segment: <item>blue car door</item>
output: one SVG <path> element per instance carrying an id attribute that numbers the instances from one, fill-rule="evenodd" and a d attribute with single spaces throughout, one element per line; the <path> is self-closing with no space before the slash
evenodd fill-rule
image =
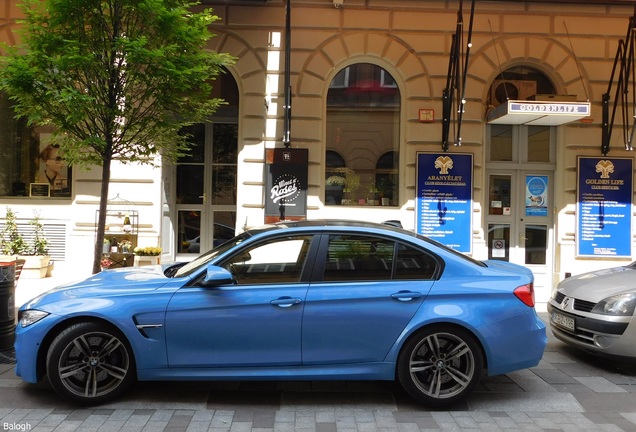
<path id="1" fill-rule="evenodd" d="M 321 246 L 321 251 L 327 255 L 322 275 L 314 275 L 322 282 L 311 282 L 304 310 L 302 353 L 303 365 L 369 362 L 382 361 L 396 340 L 417 311 L 430 289 L 439 270 L 438 262 L 430 255 L 393 241 L 369 236 L 345 235 L 330 235 L 327 249 Z"/>
<path id="2" fill-rule="evenodd" d="M 224 266 L 233 273 L 237 284 L 214 287 L 188 286 L 177 291 L 169 303 L 165 321 L 169 367 L 279 366 L 284 365 L 298 365 L 301 361 L 301 324 L 308 283 L 301 280 L 312 236 L 287 237 L 246 248 L 227 260 Z"/>

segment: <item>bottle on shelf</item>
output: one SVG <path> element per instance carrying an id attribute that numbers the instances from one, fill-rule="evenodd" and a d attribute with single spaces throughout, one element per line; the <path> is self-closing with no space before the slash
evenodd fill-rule
<path id="1" fill-rule="evenodd" d="M 128 233 L 132 231 L 132 228 L 130 218 L 128 213 L 126 213 L 124 218 L 123 227 L 123 231 Z"/>

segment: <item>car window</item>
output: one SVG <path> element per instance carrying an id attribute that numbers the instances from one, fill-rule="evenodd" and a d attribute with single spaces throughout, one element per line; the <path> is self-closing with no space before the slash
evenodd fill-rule
<path id="1" fill-rule="evenodd" d="M 266 284 L 299 282 L 306 260 L 311 242 L 313 236 L 297 236 L 295 237 L 285 237 L 262 243 L 242 251 L 231 257 L 221 265 L 233 274 L 237 284 Z"/>
<path id="2" fill-rule="evenodd" d="M 176 278 L 189 276 L 192 274 L 197 272 L 214 259 L 243 242 L 251 236 L 250 232 L 245 232 L 234 238 L 230 241 L 218 246 L 203 254 L 179 268 L 174 275 Z"/>
<path id="3" fill-rule="evenodd" d="M 481 267 L 487 267 L 487 264 L 455 250 L 437 241 L 423 235 L 419 234 L 414 234 L 417 238 L 433 245 L 438 248 L 442 249 L 447 252 L 455 256 L 462 261 L 471 262 L 471 263 Z"/>
<path id="4" fill-rule="evenodd" d="M 437 260 L 432 256 L 422 251 L 403 244 L 398 244 L 394 279 L 415 279 L 419 280 L 434 279 L 436 275 L 436 271 L 438 267 Z"/>
<path id="5" fill-rule="evenodd" d="M 391 279 L 395 242 L 390 240 L 375 237 L 351 235 L 334 235 L 329 235 L 328 254 L 323 277 L 323 281 L 353 281 L 386 280 Z"/>

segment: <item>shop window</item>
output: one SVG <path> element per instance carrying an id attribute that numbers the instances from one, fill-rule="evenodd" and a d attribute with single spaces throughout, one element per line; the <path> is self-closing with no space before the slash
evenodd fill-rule
<path id="1" fill-rule="evenodd" d="M 327 97 L 327 143 L 325 171 L 325 205 L 399 205 L 398 191 L 399 129 L 400 93 L 396 82 L 389 72 L 374 64 L 360 63 L 349 66 L 338 72 L 331 83 Z"/>
<path id="2" fill-rule="evenodd" d="M 8 97 L 4 94 L 0 94 L 0 196 L 71 197 L 71 170 L 65 162 L 62 154 L 59 148 L 51 143 L 53 129 L 42 127 L 29 127 L 25 119 L 15 119 L 15 114 Z"/>

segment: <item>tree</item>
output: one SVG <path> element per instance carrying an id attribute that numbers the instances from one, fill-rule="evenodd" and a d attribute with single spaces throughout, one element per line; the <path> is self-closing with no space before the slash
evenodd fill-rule
<path id="1" fill-rule="evenodd" d="M 23 0 L 21 6 L 25 15 L 20 32 L 23 44 L 7 48 L 0 71 L 0 87 L 12 99 L 17 116 L 26 118 L 31 125 L 52 125 L 56 130 L 53 141 L 60 146 L 69 164 L 89 169 L 93 166 L 102 166 L 101 191 L 93 267 L 93 273 L 99 272 L 104 236 L 111 164 L 113 160 L 129 163 L 155 164 L 157 154 L 173 161 L 188 150 L 187 136 L 178 133 L 184 126 L 203 121 L 224 101 L 211 97 L 211 81 L 234 59 L 226 54 L 206 51 L 206 43 L 212 35 L 207 27 L 218 19 L 210 9 L 194 10 L 199 1 L 181 0 Z"/>

